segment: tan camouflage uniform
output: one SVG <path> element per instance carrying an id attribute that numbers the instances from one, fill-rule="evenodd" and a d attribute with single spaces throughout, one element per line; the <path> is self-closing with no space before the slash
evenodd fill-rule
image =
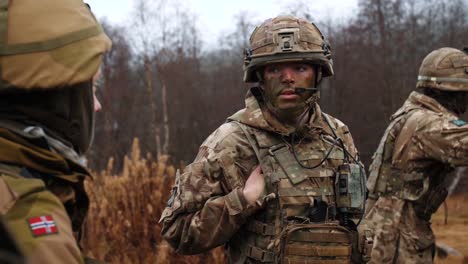
<path id="1" fill-rule="evenodd" d="M 294 216 L 302 222 L 308 217 L 307 210 L 311 207 L 313 198 L 322 198 L 326 202 L 334 202 L 334 196 L 332 182 L 338 165 L 343 163 L 344 154 L 341 148 L 336 148 L 323 165 L 298 180 L 299 184 L 294 186 L 288 178 L 282 176 L 282 170 L 266 154 L 262 154 L 262 167 L 267 183 L 267 193 L 272 193 L 263 208 L 259 206 L 250 206 L 246 203 L 242 191 L 244 184 L 252 170 L 258 165 L 258 159 L 244 132 L 236 122 L 227 122 L 211 134 L 201 146 L 195 161 L 186 168 L 183 174 L 178 175 L 173 193 L 161 218 L 163 225 L 162 235 L 181 254 L 197 254 L 221 245 L 226 244 L 229 263 L 240 263 L 275 262 L 275 246 L 269 245 L 277 239 L 285 227 L 279 218 L 280 212 L 285 217 Z M 266 153 L 274 145 L 291 135 L 294 130 L 283 125 L 257 103 L 257 99 L 249 92 L 246 101 L 246 108 L 231 116 L 228 120 L 240 122 L 257 143 L 260 152 Z M 310 166 L 319 163 L 330 146 L 324 142 L 323 137 L 333 137 L 332 131 L 323 119 L 325 115 L 316 103 L 309 122 L 303 127 L 303 136 L 300 143 L 295 145 L 299 159 Z M 338 136 L 342 138 L 347 149 L 356 157 L 356 152 L 351 135 L 345 125 L 335 118 L 328 116 Z M 301 261 L 313 256 L 313 248 L 309 248 Z M 343 247 L 343 256 L 349 255 L 351 250 L 349 246 Z M 350 263 L 346 260 L 341 260 L 333 263 Z M 297 263 L 292 257 L 289 263 Z"/>
<path id="2" fill-rule="evenodd" d="M 468 125 L 456 115 L 444 107 L 435 99 L 416 91 L 411 93 L 409 97 L 404 104 L 391 118 L 391 123 L 387 129 L 376 153 L 373 158 L 368 183 L 369 195 L 368 206 L 365 219 L 359 228 L 362 234 L 368 233 L 374 240 L 370 263 L 432 263 L 435 246 L 435 239 L 431 227 L 430 218 L 447 196 L 447 188 L 450 179 L 446 176 L 455 166 L 468 166 Z M 444 69 L 441 65 L 453 70 L 453 65 L 463 65 L 459 63 L 450 64 L 460 60 L 450 59 L 453 54 L 463 58 L 460 51 L 445 48 L 434 52 L 423 63 L 421 72 L 429 65 L 428 61 L 433 64 L 435 58 L 435 66 L 430 66 L 439 70 Z M 418 82 L 418 87 L 430 87 L 434 89 L 448 90 L 447 84 L 433 78 L 434 84 L 439 86 L 434 88 L 430 84 Z M 453 90 L 460 90 L 464 82 L 455 83 Z M 463 77 L 463 68 L 458 67 L 457 72 L 462 74 L 456 77 Z M 468 56 L 464 60 L 464 67 L 468 67 Z M 421 80 L 429 80 L 429 78 L 419 76 Z M 430 77 L 435 74 L 429 72 Z M 457 80 L 453 78 L 445 80 Z"/>

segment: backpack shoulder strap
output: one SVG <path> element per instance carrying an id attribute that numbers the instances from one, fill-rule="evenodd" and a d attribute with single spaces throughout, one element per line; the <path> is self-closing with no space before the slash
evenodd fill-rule
<path id="1" fill-rule="evenodd" d="M 238 121 L 233 121 L 229 121 L 237 125 L 242 131 L 245 135 L 247 140 L 252 148 L 258 160 L 260 165 L 262 165 L 262 157 L 261 157 L 259 149 L 256 143 L 251 134 L 247 129 L 246 126 Z"/>

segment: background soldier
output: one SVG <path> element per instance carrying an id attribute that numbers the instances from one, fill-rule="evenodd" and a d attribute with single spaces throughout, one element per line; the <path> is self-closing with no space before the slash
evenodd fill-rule
<path id="1" fill-rule="evenodd" d="M 103 53 L 110 48 L 110 41 L 104 33 L 87 6 L 80 0 L 46 0 L 42 1 L 1 1 L 0 6 L 0 24 L 2 28 L 0 34 L 0 215 L 24 254 L 33 263 L 83 263 L 83 258 L 74 235 L 78 236 L 88 208 L 88 199 L 83 186 L 83 180 L 91 175 L 84 166 L 82 156 L 88 148 L 92 140 L 94 124 L 94 114 L 92 78 L 100 65 Z"/>
<path id="2" fill-rule="evenodd" d="M 368 212 L 360 229 L 375 240 L 371 256 L 371 263 L 432 263 L 434 254 L 434 237 L 430 224 L 431 216 L 445 199 L 450 179 L 447 175 L 455 166 L 468 166 L 468 124 L 459 119 L 459 115 L 465 112 L 467 104 L 468 78 L 468 56 L 460 50 L 449 48 L 442 48 L 432 52 L 423 60 L 419 73 L 416 92 L 412 92 L 402 107 L 392 116 L 390 124 L 386 131 L 374 156 L 367 185 L 369 191 Z"/>
<path id="3" fill-rule="evenodd" d="M 183 174 L 177 176 L 176 183 L 161 220 L 164 224 L 162 234 L 180 254 L 196 254 L 226 243 L 228 262 L 235 263 L 274 262 L 279 263 L 301 263 L 326 260 L 330 263 L 346 263 L 350 261 L 355 225 L 352 219 L 360 216 L 363 202 L 362 171 L 357 159 L 357 152 L 348 129 L 342 122 L 322 112 L 317 102 L 319 93 L 316 87 L 324 77 L 333 75 L 330 47 L 316 26 L 305 20 L 290 16 L 280 16 L 266 21 L 253 32 L 250 39 L 251 48 L 245 56 L 244 82 L 258 82 L 260 86 L 249 89 L 246 98 L 246 108 L 229 117 L 228 121 L 211 134 L 202 145 L 194 162 L 187 166 Z"/>

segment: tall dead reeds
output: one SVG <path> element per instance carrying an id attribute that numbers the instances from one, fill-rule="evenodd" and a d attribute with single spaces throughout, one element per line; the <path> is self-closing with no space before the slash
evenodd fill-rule
<path id="1" fill-rule="evenodd" d="M 90 208 L 83 236 L 82 243 L 86 255 L 110 263 L 123 264 L 134 263 L 224 263 L 224 257 L 221 248 L 198 256 L 182 256 L 177 254 L 160 236 L 161 227 L 158 222 L 171 190 L 175 175 L 175 167 L 169 164 L 169 156 L 162 155 L 155 159 L 150 155 L 142 157 L 139 145 L 139 141 L 135 138 L 130 156 L 125 156 L 123 169 L 121 173 L 116 175 L 112 174 L 113 168 L 113 159 L 110 159 L 106 170 L 96 173 L 93 181 L 87 182 L 86 187 L 91 201 Z"/>

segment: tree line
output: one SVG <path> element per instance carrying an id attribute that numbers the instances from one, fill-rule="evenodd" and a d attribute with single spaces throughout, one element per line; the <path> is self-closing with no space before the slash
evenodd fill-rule
<path id="1" fill-rule="evenodd" d="M 244 106 L 244 96 L 249 86 L 242 82 L 243 51 L 248 45 L 248 39 L 255 26 L 262 22 L 246 11 L 239 13 L 233 22 L 236 26 L 232 32 L 223 33 L 214 48 L 203 50 L 205 44 L 195 23 L 196 17 L 190 10 L 180 8 L 182 2 L 163 0 L 137 0 L 128 26 L 119 26 L 103 22 L 105 30 L 113 42 L 113 50 L 105 56 L 102 68 L 102 81 L 97 93 L 103 105 L 103 111 L 97 114 L 95 143 L 89 155 L 90 166 L 98 170 L 105 167 L 109 158 L 113 156 L 117 162 L 128 152 L 134 137 L 140 138 L 142 150 L 154 156 L 169 155 L 174 163 L 191 162 L 204 139 L 230 115 Z M 468 44 L 468 0 L 360 0 L 356 14 L 340 23 L 330 17 L 317 20 L 304 1 L 285 8 L 285 14 L 292 14 L 304 17 L 317 24 L 332 45 L 335 75 L 321 85 L 321 105 L 324 110 L 338 118 L 349 126 L 364 163 L 368 165 L 392 113 L 399 107 L 415 86 L 419 65 L 426 54 L 437 48 L 447 46 L 461 49 Z"/>

